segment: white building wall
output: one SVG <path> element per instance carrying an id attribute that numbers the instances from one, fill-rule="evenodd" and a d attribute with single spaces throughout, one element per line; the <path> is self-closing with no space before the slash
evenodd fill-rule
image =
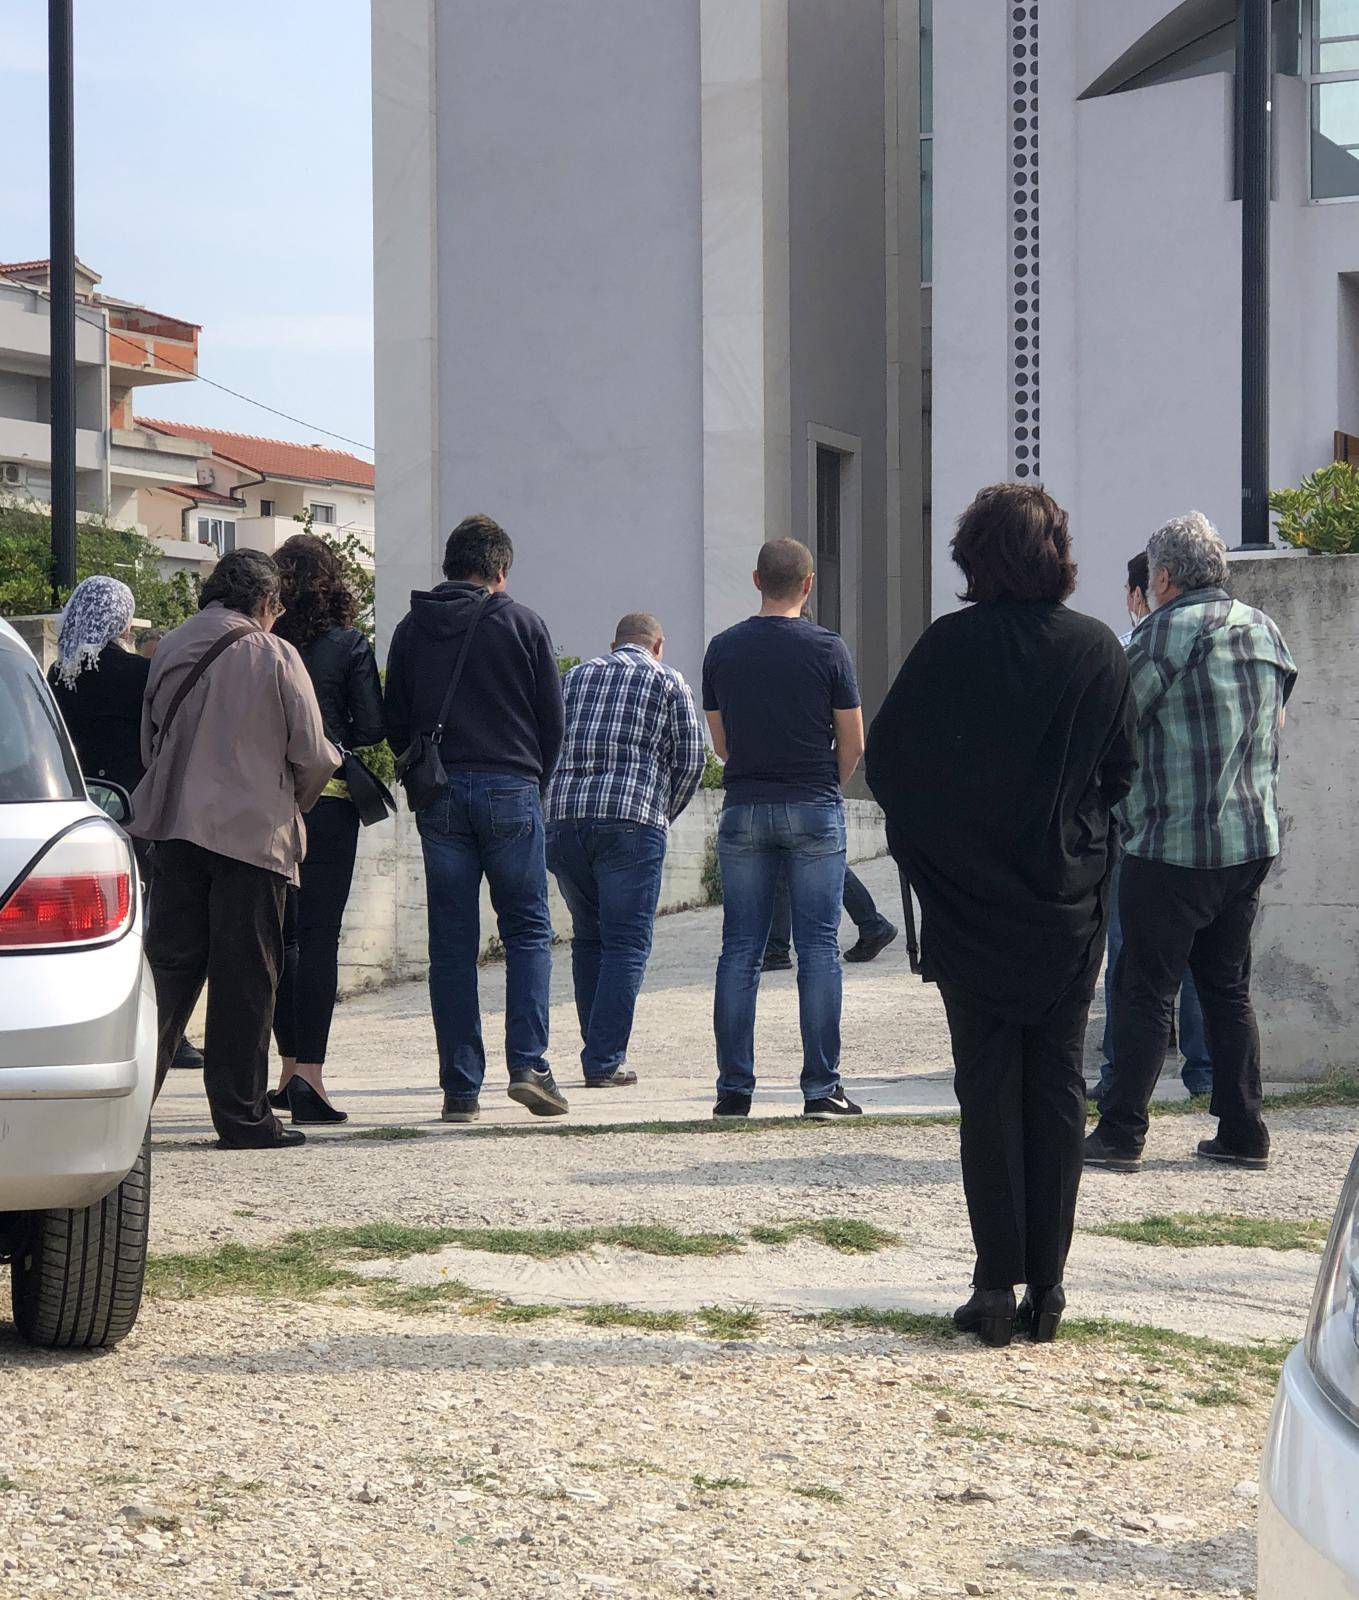
<path id="1" fill-rule="evenodd" d="M 1043 482 L 1069 511 L 1081 577 L 1073 604 L 1123 627 L 1122 585 L 1127 560 L 1164 518 L 1195 506 L 1214 518 L 1231 544 L 1240 536 L 1240 206 L 1232 200 L 1232 78 L 1224 73 L 1082 101 L 1079 96 L 1172 7 L 1162 0 L 1093 6 L 1074 0 L 1028 0 L 1039 26 L 1041 247 L 1041 438 Z M 946 553 L 955 520 L 978 486 L 1011 476 L 1009 171 L 1011 0 L 952 0 L 936 9 L 934 325 L 934 603 L 936 614 L 956 604 L 957 573 Z M 1307 204 L 1305 86 L 1279 77 L 1274 91 L 1276 196 L 1272 208 L 1271 481 L 1281 487 L 1329 460 L 1334 429 L 1359 429 L 1359 301 L 1344 298 L 1340 274 L 1359 270 L 1359 206 Z"/>

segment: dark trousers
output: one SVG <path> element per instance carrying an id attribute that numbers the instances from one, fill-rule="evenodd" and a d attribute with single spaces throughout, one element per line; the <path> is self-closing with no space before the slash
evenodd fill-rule
<path id="1" fill-rule="evenodd" d="M 1114 972 L 1114 1071 L 1101 1105 L 1100 1132 L 1105 1142 L 1121 1152 L 1140 1153 L 1148 1130 L 1148 1106 L 1167 1051 L 1175 998 L 1186 964 L 1192 973 L 1202 1007 L 1213 1070 L 1211 1113 L 1218 1118 L 1220 1139 L 1232 1150 L 1251 1155 L 1268 1153 L 1269 1136 L 1263 1120 L 1259 1036 L 1250 996 L 1251 938 L 1262 884 L 1272 865 L 1271 859 L 1216 869 L 1192 869 L 1130 856 L 1122 862 L 1118 901 L 1124 941 Z"/>
<path id="2" fill-rule="evenodd" d="M 343 917 L 353 877 L 360 823 L 357 809 L 347 798 L 322 798 L 306 817 L 307 851 L 300 870 L 300 887 L 288 889 L 283 928 L 284 954 L 273 1019 L 274 1034 L 280 1054 L 307 1064 L 324 1065 L 338 985 L 338 949 Z"/>
<path id="3" fill-rule="evenodd" d="M 623 820 L 587 819 L 551 823 L 547 831 L 546 856 L 573 919 L 572 968 L 576 1004 L 583 1045 L 581 1060 L 586 1080 L 606 1078 L 625 1064 L 636 1004 L 650 952 L 666 851 L 666 833 L 661 828 Z"/>
<path id="4" fill-rule="evenodd" d="M 1084 1038 L 1094 981 L 1084 982 L 1042 1022 L 1027 1025 L 1006 1020 L 951 986 L 941 985 L 955 1059 L 955 1090 L 961 1110 L 961 1159 L 965 1193 L 977 1257 L 974 1284 L 978 1289 L 1006 1289 L 1022 1283 L 1047 1287 L 1061 1282 L 1072 1237 L 1081 1171 L 1086 1109 L 1083 1063 Z"/>
<path id="5" fill-rule="evenodd" d="M 861 937 L 875 935 L 887 921 L 879 911 L 867 887 L 847 866 L 844 875 L 843 904 Z M 788 958 L 791 953 L 791 906 L 787 879 L 785 875 L 780 878 L 775 894 L 774 914 L 765 954 Z"/>
<path id="6" fill-rule="evenodd" d="M 179 840 L 157 843 L 145 951 L 154 976 L 159 1016 L 157 1092 L 206 981 L 208 993 L 203 1072 L 214 1126 L 224 1142 L 231 1144 L 267 1143 L 279 1126 L 266 1101 L 270 1026 L 282 960 L 282 919 L 286 880 L 278 874 Z"/>

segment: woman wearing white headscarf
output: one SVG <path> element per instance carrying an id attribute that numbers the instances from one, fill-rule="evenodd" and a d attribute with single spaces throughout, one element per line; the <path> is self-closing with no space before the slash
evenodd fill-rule
<path id="1" fill-rule="evenodd" d="M 128 585 L 112 577 L 94 576 L 83 579 L 74 589 L 63 612 L 58 642 L 58 659 L 48 676 L 75 746 L 80 765 L 87 778 L 114 782 L 131 793 L 144 775 L 140 746 L 140 720 L 151 663 L 131 650 L 131 629 L 135 603 Z"/>

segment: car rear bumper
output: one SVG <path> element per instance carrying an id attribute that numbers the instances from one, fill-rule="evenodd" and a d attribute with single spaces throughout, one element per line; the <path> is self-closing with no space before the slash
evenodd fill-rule
<path id="1" fill-rule="evenodd" d="M 1359 1600 L 1359 1431 L 1331 1405 L 1312 1377 L 1300 1346 L 1289 1355 L 1281 1378 L 1262 1463 L 1257 1600 Z"/>
<path id="2" fill-rule="evenodd" d="M 70 1065 L 10 1066 L 0 1070 L 0 1212 L 83 1207 L 95 1203 L 118 1184 L 134 1164 L 140 1152 L 150 1114 L 156 1074 L 156 1007 L 148 973 L 135 1004 L 134 1055 L 128 1060 Z"/>

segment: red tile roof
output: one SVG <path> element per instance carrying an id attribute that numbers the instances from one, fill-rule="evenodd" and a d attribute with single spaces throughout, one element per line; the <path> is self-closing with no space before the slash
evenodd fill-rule
<path id="1" fill-rule="evenodd" d="M 244 510 L 244 502 L 208 488 L 198 487 L 192 488 L 170 485 L 161 485 L 164 491 L 189 500 L 196 504 L 221 506 Z"/>
<path id="2" fill-rule="evenodd" d="M 0 275 L 11 273 L 32 272 L 44 269 L 50 269 L 50 258 L 21 262 L 0 263 Z M 76 258 L 75 264 L 79 269 L 96 282 L 102 281 L 99 275 Z"/>
<path id="3" fill-rule="evenodd" d="M 192 425 L 137 417 L 137 426 L 168 435 L 204 441 L 215 455 L 257 473 L 318 483 L 329 483 L 372 489 L 375 481 L 374 465 L 351 454 L 315 445 L 307 445 L 215 430 Z"/>

